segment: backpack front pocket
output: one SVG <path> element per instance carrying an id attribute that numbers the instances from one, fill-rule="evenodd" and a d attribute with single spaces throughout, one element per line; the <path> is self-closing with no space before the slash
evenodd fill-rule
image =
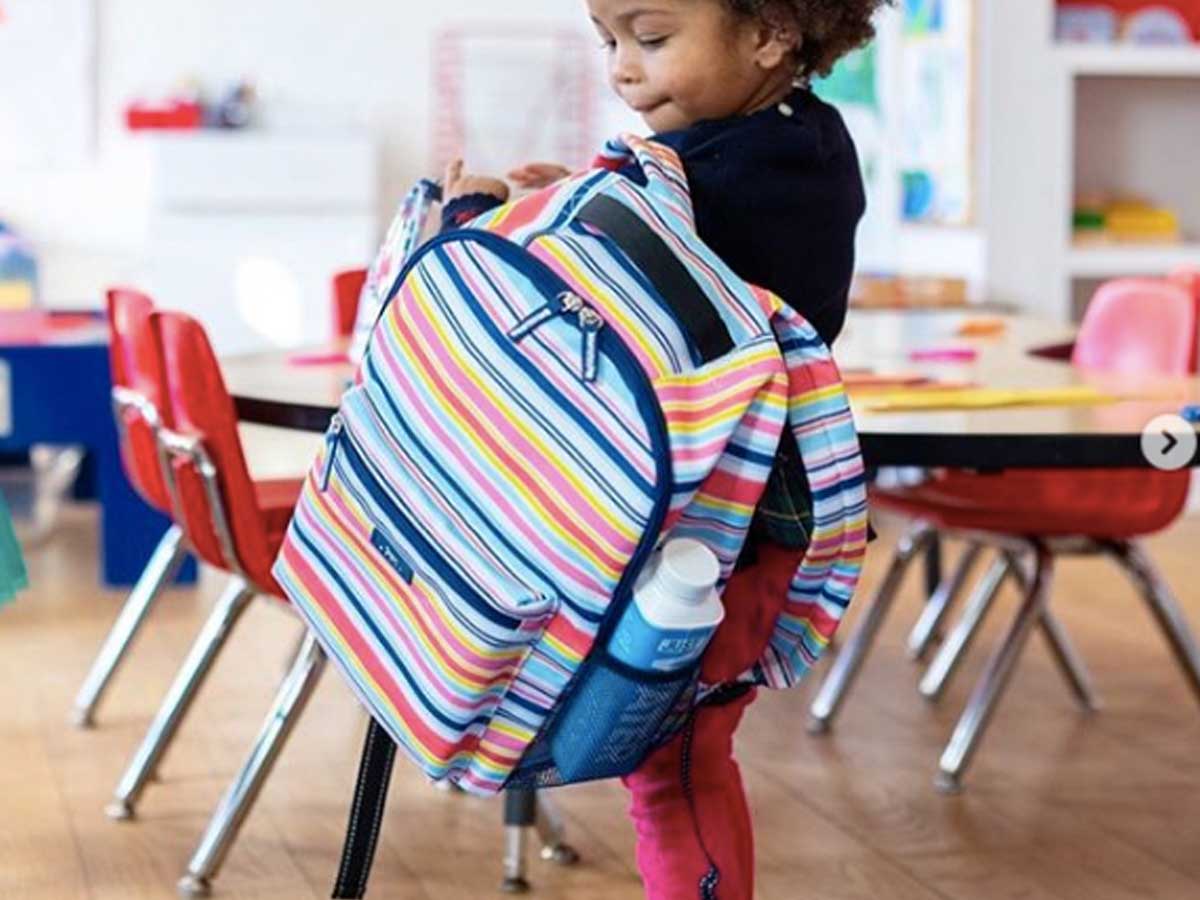
<path id="1" fill-rule="evenodd" d="M 363 663 L 353 678 L 360 692 L 372 698 L 372 708 L 386 710 L 389 725 L 424 762 L 431 777 L 442 778 L 461 768 L 473 753 L 531 646 L 540 636 L 558 608 L 556 598 L 536 592 L 479 557 L 466 563 L 450 559 L 438 548 L 438 534 L 428 533 L 390 486 L 379 477 L 348 427 L 342 428 L 327 450 L 317 490 L 309 491 L 297 514 L 297 536 L 312 545 L 310 558 L 322 561 L 322 581 L 331 587 L 338 614 L 325 617 L 338 639 L 352 644 Z"/>

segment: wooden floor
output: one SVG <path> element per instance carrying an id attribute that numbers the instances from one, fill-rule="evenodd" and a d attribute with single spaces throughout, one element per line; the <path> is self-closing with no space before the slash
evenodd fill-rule
<path id="1" fill-rule="evenodd" d="M 764 695 L 750 713 L 738 746 L 757 824 L 759 898 L 930 900 L 1200 898 L 1200 711 L 1149 619 L 1124 581 L 1104 563 L 1068 562 L 1061 567 L 1055 605 L 1092 668 L 1106 704 L 1102 714 L 1086 719 L 1077 712 L 1043 645 L 1035 640 L 1010 688 L 962 796 L 940 797 L 930 787 L 935 760 L 984 654 L 978 651 L 940 708 L 929 708 L 914 692 L 917 670 L 902 656 L 901 641 L 917 610 L 918 586 L 911 585 L 833 736 L 808 737 L 802 729 L 813 680 L 792 693 Z M 206 818 L 256 732 L 300 628 L 289 614 L 263 601 L 242 622 L 132 824 L 109 823 L 101 812 L 128 753 L 139 739 L 221 582 L 164 596 L 90 732 L 74 731 L 66 722 L 73 693 L 123 597 L 95 588 L 95 512 L 85 507 L 70 513 L 53 542 L 30 555 L 33 590 L 0 614 L 0 898 L 168 898 Z M 217 896 L 290 900 L 326 897 L 336 862 L 364 722 L 345 688 L 330 670 L 217 881 Z M 502 837 L 498 803 L 434 791 L 400 763 L 370 896 L 394 898 L 486 898 L 497 894 Z M 534 859 L 531 872 L 537 897 L 606 900 L 641 897 L 621 787 L 608 784 L 569 789 L 558 794 L 584 862 L 570 870 Z M 1200 522 L 1193 519 L 1150 545 L 1199 627 L 1200 593 L 1196 578 Z M 887 531 L 872 555 L 867 587 L 874 583 L 889 543 Z M 1014 595 L 1004 594 L 989 637 L 1013 608 Z"/>

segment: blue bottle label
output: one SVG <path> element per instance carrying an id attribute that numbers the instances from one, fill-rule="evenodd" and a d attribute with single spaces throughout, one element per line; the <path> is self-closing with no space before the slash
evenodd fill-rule
<path id="1" fill-rule="evenodd" d="M 715 631 L 715 626 L 683 629 L 670 629 L 652 625 L 644 617 L 635 601 L 623 616 L 610 642 L 609 649 L 611 654 L 625 664 L 642 671 L 677 671 L 687 668 L 699 659 Z"/>

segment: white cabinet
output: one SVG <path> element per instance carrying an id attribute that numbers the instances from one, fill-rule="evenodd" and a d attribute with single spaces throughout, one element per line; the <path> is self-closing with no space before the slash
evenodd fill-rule
<path id="1" fill-rule="evenodd" d="M 219 354 L 320 343 L 331 337 L 330 276 L 339 269 L 367 265 L 376 243 L 377 155 L 373 142 L 367 137 L 285 136 L 254 132 L 200 133 L 148 137 L 150 209 L 146 247 L 148 287 L 163 305 L 191 313 L 204 323 Z"/>
<path id="2" fill-rule="evenodd" d="M 1013 3 L 984 3 L 989 62 L 985 108 L 991 153 L 987 177 L 989 208 L 987 219 L 989 297 L 1063 322 L 1077 317 L 1099 281 L 1113 277 L 1164 274 L 1183 264 L 1200 265 L 1200 175 L 1195 148 L 1200 145 L 1200 47 L 1148 47 L 1057 44 L 1053 38 L 1054 0 L 1023 0 Z M 1137 193 L 1178 213 L 1184 233 L 1184 244 L 1076 246 L 1071 225 L 1076 193 L 1097 190 Z"/>

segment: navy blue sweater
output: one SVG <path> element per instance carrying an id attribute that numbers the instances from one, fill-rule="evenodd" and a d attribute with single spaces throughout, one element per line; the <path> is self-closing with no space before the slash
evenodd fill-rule
<path id="1" fill-rule="evenodd" d="M 865 210 L 865 197 L 856 150 L 839 112 L 802 87 L 795 89 L 785 103 L 748 116 L 699 123 L 687 129 L 658 135 L 653 140 L 671 146 L 681 156 L 690 184 L 700 238 L 744 280 L 773 291 L 810 321 L 830 346 L 843 328 L 854 263 L 855 232 Z"/>

